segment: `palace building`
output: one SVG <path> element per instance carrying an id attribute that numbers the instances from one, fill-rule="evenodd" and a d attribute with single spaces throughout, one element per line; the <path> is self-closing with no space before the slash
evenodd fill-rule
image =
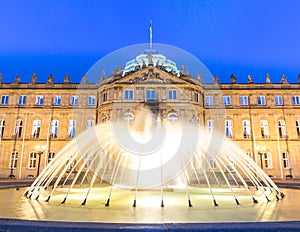
<path id="1" fill-rule="evenodd" d="M 83 77 L 81 83 L 71 83 L 69 76 L 64 77 L 64 83 L 55 83 L 53 75 L 49 76 L 47 83 L 38 83 L 34 73 L 31 83 L 22 83 L 20 77 L 16 77 L 14 83 L 5 83 L 0 80 L 0 177 L 31 178 L 36 177 L 39 173 L 64 146 L 77 135 L 88 128 L 100 123 L 105 123 L 116 119 L 129 121 L 134 120 L 139 104 L 150 108 L 154 119 L 169 120 L 173 122 L 183 120 L 206 128 L 210 131 L 216 130 L 223 134 L 225 138 L 233 141 L 269 175 L 274 178 L 300 178 L 300 83 L 288 83 L 284 74 L 280 83 L 271 83 L 270 76 L 266 75 L 266 84 L 255 84 L 249 75 L 248 83 L 238 84 L 235 77 L 231 75 L 231 83 L 221 84 L 216 76 L 214 83 L 202 83 L 201 74 L 194 78 L 189 75 L 183 67 L 179 70 L 174 62 L 151 50 L 127 62 L 124 69 L 120 66 L 113 74 L 106 78 L 102 76 L 97 83 L 88 83 L 87 78 Z"/>

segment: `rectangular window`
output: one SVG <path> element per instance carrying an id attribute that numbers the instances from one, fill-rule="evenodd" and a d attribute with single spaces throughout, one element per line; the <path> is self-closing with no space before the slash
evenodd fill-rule
<path id="1" fill-rule="evenodd" d="M 279 134 L 280 138 L 285 138 L 286 136 L 286 128 L 285 121 L 283 120 L 279 120 L 278 122 L 278 126 Z"/>
<path id="2" fill-rule="evenodd" d="M 134 94 L 133 90 L 129 89 L 128 89 L 124 91 L 124 96 L 125 100 L 133 100 L 134 96 Z"/>
<path id="3" fill-rule="evenodd" d="M 206 96 L 205 98 L 206 102 L 206 106 L 213 106 L 214 104 L 214 100 L 213 96 Z"/>
<path id="4" fill-rule="evenodd" d="M 77 106 L 78 104 L 78 96 L 71 96 L 70 101 L 70 105 Z"/>
<path id="5" fill-rule="evenodd" d="M 5 121 L 6 120 L 0 120 L 0 138 L 2 138 L 4 133 Z"/>
<path id="6" fill-rule="evenodd" d="M 48 155 L 47 161 L 48 163 L 54 158 L 55 154 L 54 152 L 49 152 Z"/>
<path id="7" fill-rule="evenodd" d="M 44 103 L 44 96 L 36 96 L 36 100 L 35 105 L 43 105 Z"/>
<path id="8" fill-rule="evenodd" d="M 88 105 L 96 105 L 96 96 L 88 96 Z"/>
<path id="9" fill-rule="evenodd" d="M 250 138 L 251 136 L 250 121 L 248 120 L 244 120 L 242 121 L 243 129 L 243 134 L 244 138 Z"/>
<path id="10" fill-rule="evenodd" d="M 254 160 L 253 153 L 251 152 L 246 152 L 246 155 L 248 158 L 247 166 L 250 168 L 252 167 L 251 162 L 252 161 Z"/>
<path id="11" fill-rule="evenodd" d="M 39 120 L 34 120 L 33 122 L 32 135 L 31 133 L 32 138 L 39 138 L 41 123 L 41 121 Z"/>
<path id="12" fill-rule="evenodd" d="M 37 153 L 35 152 L 31 152 L 29 155 L 29 159 L 28 168 L 30 169 L 34 169 L 36 167 Z"/>
<path id="13" fill-rule="evenodd" d="M 50 133 L 50 137 L 53 138 L 57 138 L 58 134 L 58 130 L 59 122 L 58 120 L 52 120 L 51 124 Z"/>
<path id="14" fill-rule="evenodd" d="M 199 102 L 199 94 L 198 93 L 194 93 L 194 100 L 195 102 Z"/>
<path id="15" fill-rule="evenodd" d="M 215 123 L 214 120 L 208 120 L 207 123 L 207 128 L 209 133 L 212 133 L 213 132 L 215 127 Z"/>
<path id="16" fill-rule="evenodd" d="M 71 138 L 75 137 L 76 133 L 76 120 L 69 120 L 68 129 L 68 137 Z"/>
<path id="17" fill-rule="evenodd" d="M 26 103 L 26 96 L 22 95 L 23 96 L 19 96 L 18 106 L 19 105 L 25 105 Z"/>
<path id="18" fill-rule="evenodd" d="M 263 153 L 264 160 L 264 164 L 265 168 L 270 168 L 274 167 L 272 165 L 272 158 L 270 153 L 268 152 L 264 152 L 266 153 Z"/>
<path id="19" fill-rule="evenodd" d="M 300 105 L 299 96 L 292 96 L 292 101 L 293 105 Z"/>
<path id="20" fill-rule="evenodd" d="M 266 105 L 265 98 L 265 96 L 258 96 L 257 101 L 258 101 L 258 105 Z"/>
<path id="21" fill-rule="evenodd" d="M 168 96 L 169 100 L 176 100 L 177 98 L 177 90 L 171 89 L 170 91 L 169 89 Z"/>
<path id="22" fill-rule="evenodd" d="M 107 93 L 103 93 L 102 97 L 102 101 L 105 102 L 107 101 Z"/>
<path id="23" fill-rule="evenodd" d="M 296 120 L 296 129 L 298 138 L 300 138 L 300 120 Z"/>
<path id="24" fill-rule="evenodd" d="M 233 132 L 232 121 L 230 120 L 225 120 L 225 134 L 227 138 L 233 138 Z"/>
<path id="25" fill-rule="evenodd" d="M 94 127 L 94 120 L 87 120 L 86 123 L 86 129 L 90 129 L 90 128 Z"/>
<path id="26" fill-rule="evenodd" d="M 149 100 L 155 100 L 156 98 L 156 94 L 154 89 L 148 89 L 146 92 L 146 99 Z"/>
<path id="27" fill-rule="evenodd" d="M 18 154 L 19 153 L 15 151 L 11 153 L 10 162 L 9 168 L 12 169 L 16 169 L 17 167 Z"/>
<path id="28" fill-rule="evenodd" d="M 8 101 L 9 97 L 10 96 L 4 95 L 2 96 L 1 97 L 1 105 L 8 105 Z"/>
<path id="29" fill-rule="evenodd" d="M 54 96 L 53 101 L 53 105 L 61 105 L 61 96 Z"/>
<path id="30" fill-rule="evenodd" d="M 223 96 L 223 103 L 226 107 L 226 105 L 231 105 L 231 101 L 230 96 Z"/>
<path id="31" fill-rule="evenodd" d="M 264 120 L 261 120 L 260 122 L 261 134 L 262 138 L 269 138 L 269 132 L 268 125 L 268 121 Z"/>
<path id="32" fill-rule="evenodd" d="M 283 101 L 282 96 L 275 96 L 275 105 L 283 105 Z"/>
<path id="33" fill-rule="evenodd" d="M 282 153 L 283 160 L 283 164 L 284 168 L 290 169 L 289 168 L 291 167 L 290 164 L 289 154 L 287 152 L 283 152 L 285 153 Z"/>
<path id="34" fill-rule="evenodd" d="M 248 96 L 240 96 L 240 105 L 245 106 L 245 105 L 249 105 L 248 100 Z"/>
<path id="35" fill-rule="evenodd" d="M 22 127 L 23 123 L 22 120 L 17 120 L 15 126 L 14 134 L 13 137 L 16 138 L 20 138 L 22 134 Z"/>

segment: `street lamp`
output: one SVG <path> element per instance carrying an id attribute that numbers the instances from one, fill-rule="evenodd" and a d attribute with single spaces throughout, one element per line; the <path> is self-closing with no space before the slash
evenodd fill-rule
<path id="1" fill-rule="evenodd" d="M 263 156 L 266 150 L 266 147 L 264 146 L 256 146 L 256 151 L 257 149 L 258 154 L 260 157 L 260 164 L 262 170 L 263 168 Z"/>
<path id="2" fill-rule="evenodd" d="M 35 148 L 36 152 L 37 150 L 38 158 L 38 165 L 37 172 L 36 176 L 38 177 L 40 170 L 40 164 L 41 156 L 45 150 L 46 148 L 46 146 L 36 145 Z"/>

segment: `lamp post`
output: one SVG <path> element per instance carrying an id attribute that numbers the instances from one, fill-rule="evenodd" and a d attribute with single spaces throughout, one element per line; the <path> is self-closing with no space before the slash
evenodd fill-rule
<path id="1" fill-rule="evenodd" d="M 38 177 L 40 170 L 40 166 L 41 156 L 46 148 L 46 146 L 36 145 L 35 148 L 37 150 L 38 158 L 38 163 L 37 172 L 36 176 Z"/>
<path id="2" fill-rule="evenodd" d="M 266 150 L 266 147 L 264 146 L 256 146 L 256 151 L 257 149 L 258 154 L 260 157 L 260 166 L 262 170 L 263 168 L 263 156 Z"/>

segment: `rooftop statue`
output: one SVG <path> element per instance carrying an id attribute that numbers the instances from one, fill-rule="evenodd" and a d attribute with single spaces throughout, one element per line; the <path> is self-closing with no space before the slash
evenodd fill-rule
<path id="1" fill-rule="evenodd" d="M 102 70 L 101 77 L 99 79 L 99 83 L 101 83 L 105 78 L 106 73 L 104 72 L 106 71 Z"/>
<path id="2" fill-rule="evenodd" d="M 36 84 L 37 80 L 37 76 L 35 72 L 34 72 L 32 76 L 31 77 L 31 82 L 32 84 Z"/>
<path id="3" fill-rule="evenodd" d="M 151 53 L 150 52 L 147 56 L 148 61 L 148 65 L 153 65 L 153 57 Z"/>
<path id="4" fill-rule="evenodd" d="M 233 72 L 230 77 L 231 78 L 231 82 L 232 84 L 236 84 L 237 79 L 234 75 Z"/>
<path id="5" fill-rule="evenodd" d="M 247 78 L 248 80 L 248 84 L 253 84 L 254 82 L 251 76 L 250 77 L 250 73 Z"/>
<path id="6" fill-rule="evenodd" d="M 199 71 L 197 74 L 197 78 L 200 83 L 202 83 L 202 75 Z"/>
<path id="7" fill-rule="evenodd" d="M 214 78 L 214 82 L 215 84 L 219 84 L 220 82 L 219 81 L 219 77 L 216 75 Z"/>
<path id="8" fill-rule="evenodd" d="M 268 72 L 266 75 L 266 84 L 270 84 L 271 82 L 270 76 Z"/>
<path id="9" fill-rule="evenodd" d="M 53 84 L 54 82 L 54 78 L 52 74 L 50 74 L 47 80 L 48 85 L 49 84 Z"/>
<path id="10" fill-rule="evenodd" d="M 82 78 L 81 83 L 82 84 L 88 84 L 87 77 L 85 74 Z"/>
<path id="11" fill-rule="evenodd" d="M 66 84 L 70 84 L 70 75 L 68 74 L 66 74 L 64 78 L 64 83 Z"/>
<path id="12" fill-rule="evenodd" d="M 19 75 L 15 77 L 15 79 L 14 83 L 16 84 L 20 84 L 21 80 Z"/>
<path id="13" fill-rule="evenodd" d="M 285 74 L 282 74 L 282 75 L 280 83 L 283 84 L 288 84 L 287 78 L 286 78 Z"/>
<path id="14" fill-rule="evenodd" d="M 117 69 L 114 74 L 115 75 L 122 75 L 123 72 L 121 64 L 119 64 Z"/>

